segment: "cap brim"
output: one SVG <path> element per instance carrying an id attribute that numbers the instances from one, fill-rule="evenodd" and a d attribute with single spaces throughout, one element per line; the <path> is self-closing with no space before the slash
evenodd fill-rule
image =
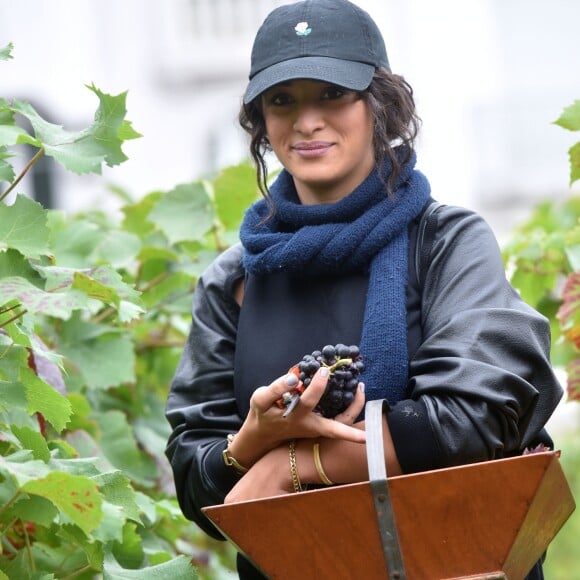
<path id="1" fill-rule="evenodd" d="M 365 90 L 371 83 L 375 70 L 373 65 L 327 57 L 304 57 L 280 62 L 271 66 L 256 74 L 250 81 L 245 92 L 243 101 L 246 105 L 263 92 L 275 85 L 280 83 L 298 79 L 318 80 L 331 83 L 348 89 L 360 91 Z"/>

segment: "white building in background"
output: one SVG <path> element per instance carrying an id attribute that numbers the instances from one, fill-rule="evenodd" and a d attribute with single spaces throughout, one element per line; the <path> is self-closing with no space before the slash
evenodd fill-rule
<path id="1" fill-rule="evenodd" d="M 105 92 L 115 94 L 128 90 L 127 117 L 144 137 L 123 146 L 130 160 L 115 169 L 105 168 L 103 176 L 76 176 L 55 168 L 54 201 L 57 206 L 75 209 L 95 205 L 115 206 L 114 198 L 106 194 L 106 183 L 118 185 L 136 198 L 155 189 L 165 189 L 215 172 L 246 157 L 246 139 L 237 125 L 237 113 L 249 66 L 251 43 L 257 27 L 269 11 L 286 0 L 44 0 L 23 0 L 0 3 L 0 46 L 14 42 L 14 60 L 0 63 L 0 96 L 27 100 L 49 119 L 73 130 L 89 125 L 98 102 L 84 85 L 93 83 Z M 434 196 L 444 202 L 466 205 L 481 212 L 502 237 L 539 198 L 569 195 L 567 149 L 578 137 L 552 124 L 563 108 L 580 97 L 580 47 L 577 33 L 580 5 L 576 0 L 360 0 L 359 4 L 373 15 L 384 33 L 393 71 L 404 75 L 414 88 L 423 128 L 419 146 L 419 166 L 432 182 Z M 20 190 L 29 193 L 34 184 L 24 183 Z"/>
<path id="2" fill-rule="evenodd" d="M 22 0 L 0 3 L 0 48 L 12 41 L 14 61 L 0 62 L 0 97 L 28 100 L 47 119 L 73 131 L 88 126 L 99 102 L 84 85 L 94 83 L 100 90 L 114 95 L 128 90 L 127 117 L 144 138 L 124 144 L 129 161 L 98 176 L 76 176 L 49 162 L 43 169 L 50 179 L 24 180 L 17 191 L 41 197 L 51 192 L 55 206 L 75 210 L 94 206 L 115 209 L 116 198 L 106 191 L 109 184 L 124 189 L 136 199 L 151 191 L 172 189 L 175 185 L 215 173 L 219 168 L 246 158 L 246 139 L 237 125 L 237 114 L 245 85 L 254 33 L 267 13 L 285 0 Z M 567 149 L 580 138 L 552 124 L 565 106 L 580 98 L 580 44 L 578 40 L 579 0 L 354 0 L 371 13 L 383 31 L 393 72 L 404 75 L 414 88 L 423 128 L 418 148 L 420 169 L 430 178 L 434 195 L 439 201 L 469 206 L 487 218 L 502 241 L 538 200 L 570 195 Z M 553 418 L 561 425 L 577 425 L 580 407 L 568 405 Z"/>

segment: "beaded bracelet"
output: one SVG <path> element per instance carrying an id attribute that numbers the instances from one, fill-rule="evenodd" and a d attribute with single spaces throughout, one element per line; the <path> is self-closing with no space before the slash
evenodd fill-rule
<path id="1" fill-rule="evenodd" d="M 325 485 L 329 486 L 335 484 L 328 477 L 325 472 L 322 466 L 320 455 L 319 443 L 314 443 L 313 448 L 314 460 L 317 472 L 320 478 Z"/>
<path id="2" fill-rule="evenodd" d="M 298 493 L 304 490 L 303 489 L 299 478 L 296 461 L 295 440 L 291 440 L 289 444 L 289 451 L 290 469 L 292 480 L 294 492 Z"/>

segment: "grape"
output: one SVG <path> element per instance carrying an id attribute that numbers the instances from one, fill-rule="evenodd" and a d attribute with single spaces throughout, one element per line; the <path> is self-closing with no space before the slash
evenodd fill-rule
<path id="1" fill-rule="evenodd" d="M 328 367 L 330 372 L 327 386 L 325 391 L 314 411 L 321 413 L 324 417 L 332 418 L 344 411 L 353 402 L 358 384 L 358 378 L 365 368 L 358 345 L 350 345 L 338 344 L 325 346 L 320 350 L 316 350 L 309 354 L 305 355 L 297 365 L 298 369 L 298 376 L 305 388 L 309 385 L 313 376 L 322 365 Z"/>

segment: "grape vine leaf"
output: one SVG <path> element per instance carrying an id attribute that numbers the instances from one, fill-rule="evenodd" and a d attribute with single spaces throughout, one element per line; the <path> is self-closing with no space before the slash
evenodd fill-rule
<path id="1" fill-rule="evenodd" d="M 0 279 L 0 303 L 16 298 L 20 301 L 29 312 L 42 315 L 48 315 L 65 320 L 69 318 L 74 310 L 87 308 L 89 300 L 87 295 L 77 290 L 65 289 L 60 292 L 47 292 L 32 285 L 29 281 L 19 277 L 9 277 Z"/>
<path id="2" fill-rule="evenodd" d="M 8 45 L 4 46 L 5 47 L 0 48 L 0 60 L 8 60 L 13 58 L 11 52 L 13 48 L 13 43 L 9 42 Z"/>
<path id="3" fill-rule="evenodd" d="M 4 146 L 0 145 L 0 182 L 11 182 L 14 180 L 15 176 L 14 170 L 11 164 L 6 161 L 5 160 L 13 156 L 8 152 L 8 149 Z"/>
<path id="4" fill-rule="evenodd" d="M 569 150 L 570 172 L 570 185 L 571 185 L 580 178 L 580 141 L 573 146 Z"/>
<path id="5" fill-rule="evenodd" d="M 155 479 L 156 469 L 154 462 L 139 449 L 131 427 L 128 422 L 125 414 L 116 409 L 95 415 L 101 428 L 100 446 L 105 456 L 117 469 L 121 469 L 133 480 L 146 487 L 150 486 Z"/>
<path id="6" fill-rule="evenodd" d="M 565 108 L 560 116 L 554 123 L 559 126 L 563 128 L 567 129 L 571 131 L 575 131 L 580 130 L 580 100 L 576 100 L 573 104 Z"/>
<path id="7" fill-rule="evenodd" d="M 25 386 L 27 401 L 27 410 L 30 414 L 37 413 L 41 413 L 52 425 L 58 432 L 62 431 L 68 422 L 72 412 L 72 407 L 68 399 L 56 391 L 53 387 L 42 380 L 30 368 L 21 368 L 21 381 Z"/>
<path id="8" fill-rule="evenodd" d="M 185 556 L 180 556 L 174 557 L 170 560 L 161 564 L 141 569 L 134 570 L 122 568 L 111 553 L 105 556 L 103 572 L 103 580 L 165 580 L 168 578 L 178 578 L 184 580 L 190 579 L 194 580 L 199 577 L 191 563 L 191 559 Z"/>
<path id="9" fill-rule="evenodd" d="M 47 211 L 37 202 L 24 195 L 17 195 L 13 204 L 9 206 L 0 203 L 0 250 L 4 248 L 13 248 L 30 257 L 37 257 L 50 254 L 48 243 L 49 239 L 49 230 L 47 226 Z"/>
<path id="10" fill-rule="evenodd" d="M 113 546 L 113 553 L 117 561 L 121 564 L 123 568 L 134 569 L 140 568 L 145 557 L 145 552 L 141 536 L 137 530 L 136 524 L 132 522 L 126 522 L 123 528 L 123 535 L 122 542 L 116 542 Z M 146 547 L 149 549 L 149 545 Z"/>
<path id="11" fill-rule="evenodd" d="M 207 233 L 213 227 L 214 212 L 210 197 L 202 183 L 196 182 L 189 184 L 180 184 L 161 198 L 148 215 L 148 220 L 154 223 L 165 235 L 171 244 L 186 241 L 194 241 L 203 240 Z"/>
<path id="12" fill-rule="evenodd" d="M 50 452 L 45 438 L 41 434 L 41 433 L 27 426 L 23 426 L 11 425 L 11 431 L 17 438 L 25 449 L 31 450 L 34 458 L 47 462 L 50 460 Z"/>
<path id="13" fill-rule="evenodd" d="M 257 200 L 258 194 L 255 171 L 249 164 L 242 164 L 225 168 L 217 177 L 213 182 L 215 206 L 219 219 L 227 230 L 237 229 L 244 212 L 251 203 Z"/>
<path id="14" fill-rule="evenodd" d="M 112 167 L 119 164 L 127 159 L 121 147 L 124 141 L 142 136 L 133 128 L 130 122 L 125 120 L 127 91 L 115 96 L 104 93 L 93 85 L 86 87 L 96 94 L 100 104 L 95 114 L 93 123 L 87 128 L 78 132 L 70 132 L 57 125 L 50 123 L 43 119 L 29 103 L 17 100 L 12 105 L 11 109 L 29 120 L 34 130 L 34 137 L 20 135 L 17 143 L 28 143 L 39 148 L 43 148 L 46 154 L 52 157 L 70 171 L 77 174 L 92 173 L 100 174 L 103 162 Z"/>
<path id="15" fill-rule="evenodd" d="M 43 280 L 36 270 L 30 265 L 30 261 L 25 258 L 20 252 L 11 248 L 0 253 L 0 278 L 10 277 L 14 276 L 24 278 L 36 286 L 41 287 L 43 286 Z"/>
<path id="16" fill-rule="evenodd" d="M 102 507 L 103 517 L 99 527 L 91 533 L 94 538 L 106 544 L 109 542 L 117 542 L 122 541 L 123 529 L 126 519 L 124 514 L 122 508 L 103 500 Z"/>
<path id="17" fill-rule="evenodd" d="M 124 206 L 121 210 L 125 217 L 122 224 L 125 231 L 138 235 L 141 239 L 145 240 L 149 234 L 154 231 L 154 225 L 146 219 L 148 215 L 156 204 L 165 196 L 164 192 L 157 191 L 148 194 L 141 199 L 132 204 Z"/>
<path id="18" fill-rule="evenodd" d="M 100 492 L 107 501 L 122 508 L 126 517 L 138 523 L 142 523 L 140 515 L 141 511 L 136 501 L 136 496 L 135 492 L 131 487 L 130 479 L 121 471 L 110 471 L 98 474 L 92 478 L 98 484 Z"/>
<path id="19" fill-rule="evenodd" d="M 105 337 L 93 340 L 85 340 L 73 341 L 61 345 L 60 352 L 70 359 L 80 371 L 87 387 L 91 389 L 106 389 L 126 383 L 131 383 L 135 381 L 135 359 L 134 344 L 129 336 L 111 336 Z"/>
<path id="20" fill-rule="evenodd" d="M 14 505 L 7 509 L 4 515 L 6 521 L 10 521 L 14 518 L 18 518 L 23 521 L 33 522 L 48 527 L 54 520 L 58 513 L 57 508 L 48 500 L 39 496 L 30 495 L 26 497 L 24 496 Z"/>
<path id="21" fill-rule="evenodd" d="M 79 219 L 66 223 L 62 222 L 62 214 L 52 210 L 48 216 L 48 224 L 51 231 L 50 244 L 55 260 L 59 267 L 82 268 L 95 263 L 92 259 L 95 248 L 100 240 L 101 232 L 96 224 L 84 219 Z"/>
<path id="22" fill-rule="evenodd" d="M 29 481 L 22 486 L 22 491 L 48 499 L 63 512 L 78 526 L 87 534 L 99 526 L 103 517 L 102 505 L 103 501 L 99 493 L 97 484 L 85 476 L 80 476 L 57 471 L 53 471 L 43 478 Z"/>

